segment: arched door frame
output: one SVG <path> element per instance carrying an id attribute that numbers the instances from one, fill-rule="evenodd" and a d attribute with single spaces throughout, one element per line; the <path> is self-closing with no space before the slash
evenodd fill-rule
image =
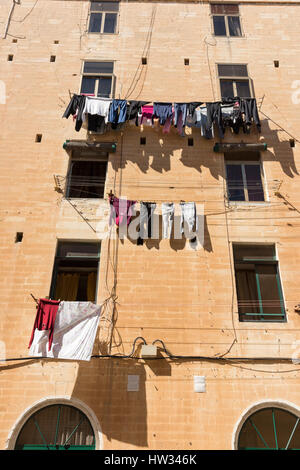
<path id="1" fill-rule="evenodd" d="M 288 411 L 300 417 L 300 407 L 299 407 L 293 403 L 280 399 L 266 399 L 254 403 L 247 408 L 247 409 L 243 411 L 242 415 L 239 419 L 234 428 L 232 439 L 232 450 L 238 450 L 238 441 L 240 432 L 245 422 L 251 415 L 260 410 L 265 408 L 274 407 L 280 408 L 284 410 Z"/>
<path id="2" fill-rule="evenodd" d="M 26 409 L 18 419 L 15 423 L 9 434 L 7 441 L 6 450 L 14 450 L 17 439 L 20 432 L 22 428 L 29 418 L 35 413 L 45 407 L 52 405 L 57 405 L 59 404 L 72 406 L 78 409 L 86 415 L 89 420 L 93 430 L 95 438 L 95 450 L 103 450 L 103 438 L 101 428 L 98 420 L 95 414 L 90 407 L 80 400 L 75 398 L 67 398 L 64 396 L 56 396 L 54 397 L 47 397 L 39 400 L 35 402 Z"/>

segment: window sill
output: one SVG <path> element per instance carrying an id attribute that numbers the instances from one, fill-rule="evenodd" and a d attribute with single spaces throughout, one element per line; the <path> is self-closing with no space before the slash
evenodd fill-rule
<path id="1" fill-rule="evenodd" d="M 120 34 L 118 33 L 106 33 L 102 32 L 104 33 L 98 32 L 88 32 L 88 35 L 92 35 L 105 36 L 103 35 L 112 36 L 116 36 Z"/>
<path id="2" fill-rule="evenodd" d="M 224 36 L 212 34 L 213 37 L 217 39 L 246 39 L 246 36 L 245 35 L 239 36 L 232 36 L 228 35 L 230 36 L 224 35 Z"/>
<path id="3" fill-rule="evenodd" d="M 270 205 L 270 201 L 250 201 L 252 202 L 246 201 L 228 201 L 229 206 L 247 206 L 245 207 L 254 206 L 266 206 Z"/>

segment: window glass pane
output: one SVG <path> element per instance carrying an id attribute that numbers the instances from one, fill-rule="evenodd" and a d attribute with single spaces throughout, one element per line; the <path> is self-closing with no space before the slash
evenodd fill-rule
<path id="1" fill-rule="evenodd" d="M 119 2 L 115 1 L 117 2 L 91 2 L 91 11 L 118 11 L 119 9 Z"/>
<path id="2" fill-rule="evenodd" d="M 95 91 L 95 89 L 96 77 L 83 77 L 82 80 L 81 89 L 80 93 L 83 94 L 94 95 Z"/>
<path id="3" fill-rule="evenodd" d="M 233 85 L 233 80 L 222 80 L 221 78 L 220 82 L 221 90 L 221 95 L 222 99 L 229 97 L 233 98 L 235 95 Z"/>
<path id="4" fill-rule="evenodd" d="M 83 72 L 86 73 L 95 73 L 93 74 L 102 73 L 113 73 L 113 62 L 91 62 L 89 61 L 84 63 L 84 67 Z"/>
<path id="5" fill-rule="evenodd" d="M 247 67 L 246 65 L 240 64 L 219 64 L 218 67 L 218 72 L 220 77 L 227 77 L 225 76 L 232 77 L 246 77 L 248 76 Z"/>
<path id="6" fill-rule="evenodd" d="M 225 20 L 224 16 L 214 16 L 213 18 L 214 30 L 214 34 L 217 36 L 226 36 L 226 33 Z"/>
<path id="7" fill-rule="evenodd" d="M 240 36 L 242 35 L 241 30 L 240 21 L 239 17 L 235 16 L 228 16 L 228 24 L 229 32 L 230 36 Z"/>
<path id="8" fill-rule="evenodd" d="M 260 165 L 244 165 L 245 170 L 248 193 L 248 197 L 249 201 L 264 201 L 264 194 L 262 182 L 261 177 L 261 169 Z"/>
<path id="9" fill-rule="evenodd" d="M 90 18 L 89 28 L 89 32 L 99 32 L 101 31 L 102 13 L 91 13 Z"/>
<path id="10" fill-rule="evenodd" d="M 241 97 L 242 98 L 250 98 L 251 96 L 249 81 L 247 80 L 236 80 L 237 96 Z"/>
<path id="11" fill-rule="evenodd" d="M 241 165 L 233 165 L 227 164 L 226 167 L 227 176 L 228 196 L 230 201 L 245 201 L 245 196 L 243 178 Z"/>
<path id="12" fill-rule="evenodd" d="M 245 269 L 242 270 L 236 269 L 235 275 L 236 277 L 237 297 L 238 301 L 238 309 L 240 314 L 254 313 L 259 314 L 260 312 L 259 299 L 258 295 L 256 278 L 254 270 Z M 258 319 L 256 315 L 251 315 L 245 318 L 249 320 Z"/>
<path id="13" fill-rule="evenodd" d="M 109 97 L 111 93 L 112 82 L 112 78 L 110 77 L 100 77 L 99 80 L 98 92 L 97 96 L 105 97 Z"/>
<path id="14" fill-rule="evenodd" d="M 116 27 L 116 23 L 117 15 L 113 13 L 106 13 L 105 18 L 104 30 L 102 31 L 105 33 L 115 33 Z"/>
<path id="15" fill-rule="evenodd" d="M 103 161 L 88 161 L 83 160 L 72 162 L 70 175 L 68 177 L 68 197 L 73 198 L 102 198 L 104 194 L 105 179 L 106 177 L 107 162 Z"/>
<path id="16" fill-rule="evenodd" d="M 271 314 L 282 314 L 282 304 L 279 292 L 277 278 L 277 265 L 256 265 L 256 271 L 258 276 L 263 312 Z"/>

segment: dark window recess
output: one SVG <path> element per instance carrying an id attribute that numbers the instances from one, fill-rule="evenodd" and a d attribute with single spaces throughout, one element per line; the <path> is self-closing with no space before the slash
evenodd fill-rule
<path id="1" fill-rule="evenodd" d="M 146 145 L 146 137 L 141 137 L 140 140 L 140 145 Z"/>
<path id="2" fill-rule="evenodd" d="M 192 138 L 188 138 L 188 146 L 193 146 L 194 144 L 194 139 Z"/>
<path id="3" fill-rule="evenodd" d="M 272 451 L 281 450 L 299 450 L 300 446 L 300 430 L 298 413 L 293 414 L 289 411 L 272 406 L 253 412 L 244 423 L 240 431 L 238 439 L 238 450 L 268 450 Z"/>
<path id="4" fill-rule="evenodd" d="M 42 134 L 36 134 L 35 142 L 38 143 L 40 143 L 42 140 Z"/>
<path id="5" fill-rule="evenodd" d="M 278 268 L 278 262 L 276 258 L 274 245 L 242 245 L 234 244 L 233 248 L 235 275 L 239 317 L 240 321 L 285 321 L 286 318 L 285 313 L 282 290 Z"/>
<path id="6" fill-rule="evenodd" d="M 189 59 L 187 58 L 185 59 L 184 60 L 184 65 L 188 66 L 189 64 Z"/>
<path id="7" fill-rule="evenodd" d="M 9 54 L 7 60 L 9 61 L 13 61 L 13 58 L 14 56 L 10 54 L 10 56 Z"/>
<path id="8" fill-rule="evenodd" d="M 66 196 L 69 198 L 103 198 L 104 194 L 105 183 L 107 167 L 107 161 L 94 161 L 76 160 L 71 162 L 69 174 L 67 177 L 67 192 Z"/>
<path id="9" fill-rule="evenodd" d="M 56 56 L 52 55 L 50 57 L 50 62 L 55 62 L 56 60 Z"/>
<path id="10" fill-rule="evenodd" d="M 142 65 L 147 65 L 147 59 L 148 58 L 144 57 L 142 59 Z"/>
<path id="11" fill-rule="evenodd" d="M 290 141 L 289 139 L 290 147 L 293 147 L 291 148 L 295 147 L 295 140 L 294 139 L 290 139 Z"/>
<path id="12" fill-rule="evenodd" d="M 19 243 L 22 242 L 23 238 L 23 232 L 17 232 L 15 238 L 15 243 Z"/>
<path id="13" fill-rule="evenodd" d="M 259 154 L 255 157 L 258 159 L 257 163 L 253 161 L 236 162 L 232 161 L 232 157 L 229 153 L 228 157 L 225 156 L 226 172 L 228 195 L 229 201 L 258 201 L 265 201 L 261 165 L 259 161 Z M 239 156 L 244 157 L 240 153 Z"/>
<path id="14" fill-rule="evenodd" d="M 274 67 L 277 68 L 279 67 L 279 62 L 280 61 L 276 60 L 274 62 Z"/>
<path id="15" fill-rule="evenodd" d="M 19 41 L 17 39 L 13 39 L 12 41 L 13 43 L 17 43 Z"/>
<path id="16" fill-rule="evenodd" d="M 218 73 L 220 81 L 220 85 L 221 95 L 222 99 L 229 97 L 234 98 L 232 97 L 238 96 L 242 98 L 250 98 L 251 96 L 250 79 L 249 81 L 248 75 L 247 66 L 243 64 L 218 64 Z"/>
<path id="17" fill-rule="evenodd" d="M 90 14 L 89 29 L 89 33 L 97 33 L 114 34 L 116 33 L 117 19 L 117 13 L 119 9 L 119 2 L 91 2 Z"/>
<path id="18" fill-rule="evenodd" d="M 100 244 L 96 243 L 60 242 L 59 241 L 55 259 L 50 296 L 50 297 L 57 300 L 74 301 L 88 301 L 95 302 L 96 298 L 96 287 L 97 277 L 100 255 Z"/>
<path id="19" fill-rule="evenodd" d="M 54 44 L 59 44 L 59 40 L 54 40 Z"/>
<path id="20" fill-rule="evenodd" d="M 214 32 L 215 36 L 230 36 L 237 37 L 242 36 L 241 26 L 240 22 L 239 13 L 239 5 L 227 4 L 228 5 L 211 4 L 211 12 L 213 16 L 213 22 Z"/>
<path id="21" fill-rule="evenodd" d="M 103 97 L 110 97 L 112 93 L 113 79 L 113 72 L 114 62 L 85 62 L 83 69 L 83 74 L 80 93 L 83 94 L 96 96 Z"/>

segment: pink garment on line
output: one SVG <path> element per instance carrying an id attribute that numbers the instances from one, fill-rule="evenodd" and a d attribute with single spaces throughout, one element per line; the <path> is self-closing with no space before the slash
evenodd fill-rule
<path id="1" fill-rule="evenodd" d="M 132 212 L 132 208 L 135 203 L 136 205 L 136 201 L 133 201 L 125 199 L 118 199 L 117 197 L 113 196 L 109 197 L 110 205 L 111 205 L 110 220 L 109 222 L 111 226 L 112 220 L 114 217 L 115 219 L 116 225 L 119 226 L 125 223 L 125 219 L 128 227 L 131 220 L 133 214 Z"/>
<path id="2" fill-rule="evenodd" d="M 146 105 L 142 107 L 142 111 L 141 122 L 142 125 L 144 119 L 147 120 L 147 119 L 152 121 L 153 113 L 153 105 Z"/>

